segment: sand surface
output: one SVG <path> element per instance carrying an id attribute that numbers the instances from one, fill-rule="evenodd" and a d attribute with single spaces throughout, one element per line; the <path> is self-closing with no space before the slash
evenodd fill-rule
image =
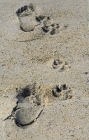
<path id="1" fill-rule="evenodd" d="M 89 140 L 89 23 L 88 25 L 89 17 L 89 13 L 88 9 L 89 3 L 87 0 L 31 0 L 32 1 L 27 0 L 0 0 L 0 76 L 1 74 L 0 83 L 0 140 L 67 140 Z M 29 9 L 25 9 L 29 6 Z"/>

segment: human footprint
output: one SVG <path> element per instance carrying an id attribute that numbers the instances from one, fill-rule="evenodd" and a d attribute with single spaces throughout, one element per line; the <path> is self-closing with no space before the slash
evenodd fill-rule
<path id="1" fill-rule="evenodd" d="M 41 9 L 37 7 L 33 4 L 31 2 L 31 4 L 27 6 L 27 5 L 23 7 L 22 7 L 19 9 L 18 9 L 16 13 L 19 19 L 21 30 L 26 31 L 24 32 L 29 32 L 34 30 L 36 25 L 37 26 L 40 24 L 38 20 L 37 19 L 39 18 L 36 18 L 40 16 L 41 17 L 40 13 L 41 15 Z"/>
<path id="2" fill-rule="evenodd" d="M 39 30 L 40 30 L 42 35 L 44 34 L 44 35 L 48 33 L 48 34 L 52 35 L 60 33 L 59 32 L 59 27 L 60 29 L 59 23 L 55 23 L 50 17 L 51 16 L 48 16 L 42 15 L 42 12 L 40 8 L 39 8 L 35 5 L 31 3 L 28 5 L 26 5 L 18 9 L 16 13 L 19 19 L 20 25 L 21 30 L 25 32 L 29 32 L 34 31 L 35 28 Z M 37 33 L 37 30 L 36 31 Z"/>

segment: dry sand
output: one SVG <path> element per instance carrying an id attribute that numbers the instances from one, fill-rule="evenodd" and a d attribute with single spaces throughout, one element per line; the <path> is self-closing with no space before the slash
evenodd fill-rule
<path id="1" fill-rule="evenodd" d="M 0 64 L 1 68 L 0 73 L 1 74 L 0 85 L 0 140 L 67 140 L 89 140 L 89 45 L 88 41 L 89 37 L 89 23 L 88 25 L 89 17 L 89 13 L 88 8 L 89 4 L 87 0 L 45 0 L 35 0 L 31 1 L 27 0 L 0 0 L 0 53 Z"/>

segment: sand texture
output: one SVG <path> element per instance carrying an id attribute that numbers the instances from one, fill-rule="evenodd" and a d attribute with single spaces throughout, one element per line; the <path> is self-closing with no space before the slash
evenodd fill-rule
<path id="1" fill-rule="evenodd" d="M 1 0 L 0 3 L 0 76 L 1 74 L 0 83 L 0 140 L 89 140 L 89 22 L 89 2 L 85 0 L 21 0 Z"/>

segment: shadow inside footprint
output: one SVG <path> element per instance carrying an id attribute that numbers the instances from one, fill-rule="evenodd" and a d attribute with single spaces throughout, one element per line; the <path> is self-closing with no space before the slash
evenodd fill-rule
<path id="1" fill-rule="evenodd" d="M 31 95 L 31 91 L 29 85 L 27 86 L 23 89 L 19 89 L 21 90 L 16 89 L 16 90 L 18 94 L 16 97 L 18 100 L 18 102 L 23 102 L 24 98 L 25 98 Z"/>
<path id="2" fill-rule="evenodd" d="M 23 7 L 19 8 L 16 12 L 17 16 L 18 16 L 23 12 L 27 10 L 28 6 L 26 5 Z"/>
<path id="3" fill-rule="evenodd" d="M 42 27 L 42 28 L 45 33 L 49 32 L 49 27 L 47 26 L 46 26 Z"/>
<path id="4" fill-rule="evenodd" d="M 39 23 L 41 21 L 46 17 L 44 16 L 40 16 L 42 15 L 38 16 L 37 15 L 36 19 Z"/>

